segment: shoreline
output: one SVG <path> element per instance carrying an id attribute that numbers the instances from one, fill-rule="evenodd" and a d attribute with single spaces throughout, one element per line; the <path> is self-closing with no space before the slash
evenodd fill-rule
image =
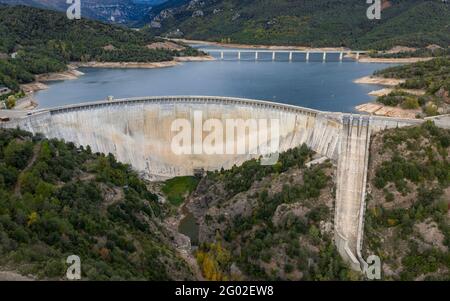
<path id="1" fill-rule="evenodd" d="M 174 67 L 184 62 L 196 62 L 213 61 L 217 59 L 209 55 L 204 56 L 176 57 L 172 61 L 154 62 L 98 62 L 94 61 L 86 62 L 71 62 L 68 66 L 68 70 L 60 72 L 36 75 L 36 81 L 32 83 L 21 85 L 21 88 L 25 91 L 26 96 L 17 102 L 21 103 L 19 107 L 29 110 L 35 110 L 39 105 L 38 101 L 34 99 L 33 93 L 37 91 L 44 90 L 49 88 L 44 82 L 64 80 L 74 80 L 85 74 L 77 70 L 79 68 L 99 68 L 122 69 L 150 69 Z M 169 41 L 182 42 L 188 44 L 214 45 L 227 48 L 242 48 L 259 49 L 282 50 L 280 49 L 293 50 L 330 51 L 349 51 L 349 49 L 341 47 L 328 47 L 316 48 L 297 46 L 252 45 L 240 44 L 227 44 L 215 42 L 181 39 L 169 39 Z M 367 94 L 372 96 L 381 96 L 389 94 L 398 85 L 406 81 L 402 79 L 384 78 L 369 75 L 352 81 L 357 84 L 368 84 L 385 86 L 385 88 L 372 91 Z M 416 118 L 403 109 L 387 107 L 372 101 L 355 106 L 356 111 L 378 115 L 396 117 L 406 116 Z M 357 61 L 364 63 L 411 63 L 429 60 L 433 58 L 401 58 L 395 59 L 371 58 L 364 55 Z M 422 93 L 422 91 L 415 91 L 415 93 Z M 353 57 L 350 54 L 346 57 Z"/>
<path id="2" fill-rule="evenodd" d="M 379 85 L 383 86 L 394 87 L 405 82 L 407 80 L 402 79 L 388 78 L 374 76 L 368 75 L 370 76 L 365 76 L 357 79 L 353 81 L 354 83 L 359 84 Z"/>
<path id="3" fill-rule="evenodd" d="M 355 107 L 356 111 L 363 113 L 367 113 L 371 115 L 390 117 L 403 118 L 407 118 L 416 119 L 417 114 L 420 113 L 420 110 L 408 110 L 397 107 L 386 106 L 386 105 L 379 103 L 375 101 L 360 104 Z M 387 95 L 396 89 L 400 84 L 406 81 L 405 79 L 386 78 L 374 76 L 369 75 L 352 81 L 357 84 L 378 85 L 384 86 L 384 88 L 372 91 L 368 93 L 371 97 L 372 96 L 378 97 Z M 408 93 L 418 95 L 424 95 L 425 91 L 420 90 L 402 89 L 398 89 Z"/>
<path id="4" fill-rule="evenodd" d="M 178 39 L 168 39 L 172 41 L 179 42 L 187 44 L 210 45 L 226 48 L 249 49 L 257 49 L 280 50 L 287 50 L 310 51 L 314 52 L 315 51 L 337 51 L 335 52 L 342 51 L 345 53 L 347 51 L 351 51 L 351 49 L 344 47 L 318 47 L 296 46 L 267 45 L 244 44 L 236 43 L 227 43 L 204 41 L 200 40 Z M 352 58 L 361 63 L 375 63 L 398 64 L 414 63 L 423 61 L 427 61 L 433 59 L 433 57 L 421 57 L 399 58 L 372 58 L 366 55 L 362 54 L 358 60 L 356 60 L 356 55 L 352 54 L 347 54 L 346 57 Z"/>
<path id="5" fill-rule="evenodd" d="M 416 117 L 420 110 L 409 110 L 403 109 L 399 107 L 395 107 L 387 106 L 383 104 L 374 102 L 367 103 L 361 104 L 354 108 L 359 112 L 364 112 L 372 115 L 389 117 L 400 118 L 417 119 Z"/>
<path id="6" fill-rule="evenodd" d="M 430 57 L 421 57 L 401 58 L 373 58 L 366 56 L 361 56 L 358 62 L 363 63 L 375 63 L 396 64 L 405 64 L 414 63 L 432 60 L 434 58 Z"/>
<path id="7" fill-rule="evenodd" d="M 374 90 L 368 93 L 369 95 L 374 96 L 380 97 L 381 96 L 385 96 L 396 90 L 408 93 L 414 95 L 418 96 L 422 96 L 426 94 L 426 91 L 417 89 L 418 90 L 408 89 L 395 89 L 395 87 L 391 88 L 383 88 L 378 90 Z"/>
<path id="8" fill-rule="evenodd" d="M 84 75 L 84 73 L 76 69 L 79 68 L 94 68 L 127 69 L 150 69 L 174 67 L 186 62 L 198 62 L 213 61 L 216 59 L 208 54 L 204 56 L 198 56 L 176 57 L 172 61 L 154 62 L 98 62 L 94 61 L 86 62 L 71 62 L 68 66 L 68 70 L 59 72 L 41 74 L 35 75 L 35 81 L 27 84 L 20 85 L 21 89 L 25 92 L 27 97 L 35 92 L 48 89 L 50 87 L 44 83 L 48 82 L 66 80 L 75 80 Z M 34 108 L 35 108 L 39 105 L 37 104 Z"/>
<path id="9" fill-rule="evenodd" d="M 350 49 L 343 47 L 321 47 L 313 48 L 315 47 L 297 46 L 292 46 L 270 45 L 262 45 L 231 43 L 227 43 L 204 41 L 199 40 L 177 39 L 168 39 L 176 42 L 181 42 L 187 44 L 213 45 L 220 47 L 228 48 L 251 49 L 258 49 L 281 50 L 300 50 L 323 51 L 350 51 Z"/>

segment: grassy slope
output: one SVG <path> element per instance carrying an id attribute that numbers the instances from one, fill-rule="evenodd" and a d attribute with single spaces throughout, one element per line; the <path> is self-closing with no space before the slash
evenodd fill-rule
<path id="1" fill-rule="evenodd" d="M 166 181 L 163 186 L 162 190 L 168 198 L 169 202 L 173 205 L 178 206 L 182 204 L 187 196 L 194 191 L 199 181 L 196 177 L 187 176 L 185 177 L 177 177 Z"/>
<path id="2" fill-rule="evenodd" d="M 80 256 L 82 265 L 82 279 L 87 280 L 147 280 L 192 279 L 192 274 L 183 260 L 178 257 L 171 239 L 172 235 L 160 224 L 166 209 L 157 202 L 157 197 L 147 190 L 146 186 L 128 166 L 116 162 L 113 156 L 94 155 L 88 150 L 78 149 L 72 144 L 59 141 L 42 139 L 18 130 L 0 130 L 0 265 L 1 269 L 17 270 L 26 275 L 31 274 L 47 279 L 63 279 L 67 270 L 66 258 L 73 254 Z"/>

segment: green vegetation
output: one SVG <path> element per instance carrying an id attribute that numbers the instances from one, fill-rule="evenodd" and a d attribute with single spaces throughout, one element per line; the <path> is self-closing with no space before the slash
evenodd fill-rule
<path id="1" fill-rule="evenodd" d="M 390 106 L 397 106 L 401 104 L 402 108 L 409 109 L 415 109 L 419 107 L 419 103 L 415 97 L 414 97 L 410 94 L 400 90 L 401 91 L 394 91 L 389 94 L 385 96 L 381 96 L 376 100 L 379 102 L 385 105 Z"/>
<path id="2" fill-rule="evenodd" d="M 163 186 L 162 190 L 168 198 L 169 201 L 172 205 L 177 206 L 181 205 L 184 202 L 186 197 L 194 191 L 197 186 L 199 181 L 196 177 L 187 176 L 185 177 L 177 177 L 166 181 Z"/>
<path id="3" fill-rule="evenodd" d="M 48 279 L 63 279 L 67 268 L 65 261 L 68 256 L 75 254 L 81 258 L 83 280 L 153 280 L 190 279 L 191 275 L 187 266 L 177 255 L 166 231 L 159 221 L 164 217 L 166 209 L 157 202 L 157 196 L 148 191 L 146 186 L 128 166 L 117 162 L 112 155 L 93 154 L 89 149 L 77 148 L 73 144 L 55 140 L 49 140 L 18 130 L 0 130 L 0 266 Z"/>
<path id="4" fill-rule="evenodd" d="M 425 96 L 418 96 L 399 91 L 395 91 L 386 96 L 379 97 L 377 101 L 390 106 L 395 106 L 400 105 L 404 108 L 409 109 L 413 109 L 421 107 L 425 114 L 429 116 L 450 111 L 449 107 L 450 101 L 449 95 L 450 87 L 450 57 L 441 57 L 428 61 L 392 67 L 373 73 L 377 76 L 381 76 L 387 78 L 406 79 L 405 83 L 400 84 L 398 88 L 413 89 L 422 89 L 426 91 Z"/>
<path id="5" fill-rule="evenodd" d="M 431 95 L 443 88 L 447 91 L 450 91 L 450 80 L 449 76 L 450 72 L 450 57 L 441 57 L 428 61 L 392 67 L 375 72 L 375 75 L 389 78 L 406 79 L 405 83 L 400 85 L 401 88 L 414 89 L 426 89 Z"/>
<path id="6" fill-rule="evenodd" d="M 387 134 L 383 137 L 384 147 L 384 151 L 388 151 L 392 152 L 392 159 L 389 161 L 385 161 L 376 169 L 375 185 L 378 189 L 382 189 L 389 183 L 394 183 L 397 190 L 404 193 L 406 188 L 406 179 L 415 184 L 427 184 L 427 188 L 432 183 L 436 182 L 443 188 L 447 187 L 450 183 L 450 161 L 448 161 L 448 149 L 450 146 L 450 132 L 436 127 L 433 123 L 427 122 L 419 127 L 415 127 L 400 129 L 392 133 Z M 406 150 L 399 146 L 406 145 Z"/>
<path id="7" fill-rule="evenodd" d="M 258 160 L 252 160 L 226 171 L 210 173 L 202 180 L 193 196 L 195 204 L 199 204 L 196 213 L 205 199 L 208 207 L 200 231 L 207 231 L 203 237 L 209 237 L 206 233 L 210 233 L 210 239 L 201 241 L 197 257 L 204 275 L 207 279 L 256 280 L 324 280 L 353 279 L 357 278 L 341 260 L 332 242 L 332 234 L 322 229 L 322 223 L 331 221 L 332 212 L 330 203 L 325 202 L 333 198 L 332 164 L 328 162 L 309 168 L 304 163 L 312 159 L 313 152 L 304 145 L 280 154 L 279 164 L 272 166 L 262 166 Z M 251 207 L 243 211 L 242 202 Z M 241 272 L 237 274 L 232 266 L 236 266 Z"/>
<path id="8" fill-rule="evenodd" d="M 437 44 L 446 48 L 450 43 L 448 31 L 450 24 L 450 6 L 440 0 L 394 0 L 386 1 L 388 6 L 383 10 L 381 20 L 368 20 L 366 13 L 369 6 L 365 1 L 355 0 L 338 1 L 326 0 L 303 1 L 302 0 L 206 0 L 193 5 L 188 1 L 179 1 L 170 14 L 165 14 L 163 18 L 156 18 L 163 23 L 161 29 L 152 29 L 155 33 L 177 36 L 182 32 L 186 38 L 236 43 L 278 45 L 298 45 L 318 47 L 329 46 L 343 46 L 362 49 L 388 49 L 397 45 L 416 47 L 424 47 L 431 44 Z M 160 11 L 157 6 L 153 11 Z M 199 10 L 204 14 L 199 16 Z M 161 9 L 167 7 L 166 3 Z"/>
<path id="9" fill-rule="evenodd" d="M 190 48 L 185 51 L 153 50 L 145 47 L 156 40 L 148 33 L 88 20 L 70 20 L 62 13 L 21 6 L 11 7 L 0 5 L 0 52 L 9 55 L 16 52 L 16 58 L 0 59 L 0 84 L 4 84 L 15 91 L 19 91 L 19 84 L 33 82 L 35 74 L 64 71 L 68 63 L 72 61 L 109 61 L 155 62 L 172 60 L 174 56 L 197 55 L 198 52 Z"/>
<path id="10" fill-rule="evenodd" d="M 450 246 L 450 227 L 448 211 L 450 207 L 448 191 L 450 184 L 450 131 L 438 128 L 430 121 L 421 126 L 392 130 L 383 133 L 381 137 L 376 138 L 375 145 L 380 145 L 373 149 L 372 161 L 377 163 L 372 167 L 376 174 L 371 180 L 374 186 L 372 193 L 369 197 L 369 207 L 366 214 L 365 233 L 367 244 L 368 254 L 377 254 L 381 256 L 383 262 L 394 272 L 387 278 L 406 280 L 413 280 L 421 276 L 427 279 L 450 280 L 450 254 L 447 250 Z M 437 229 L 434 233 L 429 229 L 419 230 L 425 225 L 430 225 Z M 378 155 L 384 160 L 378 161 Z M 426 235 L 434 235 L 428 239 Z"/>
<path id="11" fill-rule="evenodd" d="M 412 51 L 394 53 L 376 52 L 372 52 L 371 51 L 370 56 L 376 58 L 397 58 L 418 57 L 440 57 L 449 56 L 450 54 L 450 48 L 439 48 L 435 49 L 431 48 L 432 49 L 426 48 L 419 48 L 418 50 Z"/>
<path id="12" fill-rule="evenodd" d="M 268 166 L 261 165 L 260 160 L 250 160 L 245 162 L 240 166 L 235 166 L 230 170 L 223 170 L 219 172 L 209 172 L 208 177 L 215 181 L 222 181 L 226 189 L 227 196 L 231 197 L 240 192 L 248 190 L 255 181 L 260 181 L 262 178 L 274 173 L 286 172 L 290 168 L 296 166 L 303 166 L 305 162 L 312 157 L 313 153 L 305 144 L 300 147 L 289 150 L 280 157 L 277 164 Z"/>

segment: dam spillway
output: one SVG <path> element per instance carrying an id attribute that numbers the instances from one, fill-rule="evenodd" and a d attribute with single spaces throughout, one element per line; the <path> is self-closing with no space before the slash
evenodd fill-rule
<path id="1" fill-rule="evenodd" d="M 364 261 L 360 256 L 365 205 L 365 190 L 370 137 L 372 133 L 386 129 L 423 123 L 421 120 L 401 119 L 321 111 L 278 103 L 246 99 L 222 97 L 188 96 L 175 96 L 173 97 L 146 97 L 86 103 L 38 111 L 29 116 L 2 124 L 2 127 L 14 128 L 18 127 L 36 134 L 39 133 L 48 138 L 62 139 L 82 146 L 90 146 L 92 151 L 115 155 L 119 161 L 129 164 L 145 178 L 152 180 L 160 180 L 177 176 L 192 175 L 196 169 L 212 170 L 227 169 L 261 155 L 247 153 L 225 154 L 177 154 L 173 152 L 173 140 L 177 134 L 173 127 L 174 122 L 180 119 L 195 124 L 195 117 L 200 114 L 202 120 L 214 120 L 224 124 L 229 120 L 245 120 L 255 119 L 280 121 L 276 137 L 270 137 L 271 141 L 276 138 L 280 152 L 305 144 L 317 153 L 338 162 L 335 225 L 335 242 L 342 257 L 356 269 L 364 269 Z M 248 126 L 244 131 L 236 129 L 235 140 L 248 142 L 251 137 L 260 135 L 259 129 Z M 206 136 L 202 128 L 201 135 Z M 265 144 L 270 141 L 258 141 Z"/>

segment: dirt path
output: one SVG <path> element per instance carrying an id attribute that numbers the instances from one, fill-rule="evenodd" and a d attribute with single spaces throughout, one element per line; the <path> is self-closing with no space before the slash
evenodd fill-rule
<path id="1" fill-rule="evenodd" d="M 35 279 L 28 277 L 24 276 L 18 273 L 10 271 L 0 271 L 0 281 L 32 281 Z"/>
<path id="2" fill-rule="evenodd" d="M 41 148 L 41 144 L 39 143 L 35 145 L 33 149 L 33 155 L 31 159 L 28 163 L 26 167 L 22 171 L 19 175 L 18 178 L 17 182 L 14 189 L 14 194 L 17 196 L 21 196 L 22 176 L 24 174 L 31 168 L 37 159 L 37 158 L 40 153 Z"/>

